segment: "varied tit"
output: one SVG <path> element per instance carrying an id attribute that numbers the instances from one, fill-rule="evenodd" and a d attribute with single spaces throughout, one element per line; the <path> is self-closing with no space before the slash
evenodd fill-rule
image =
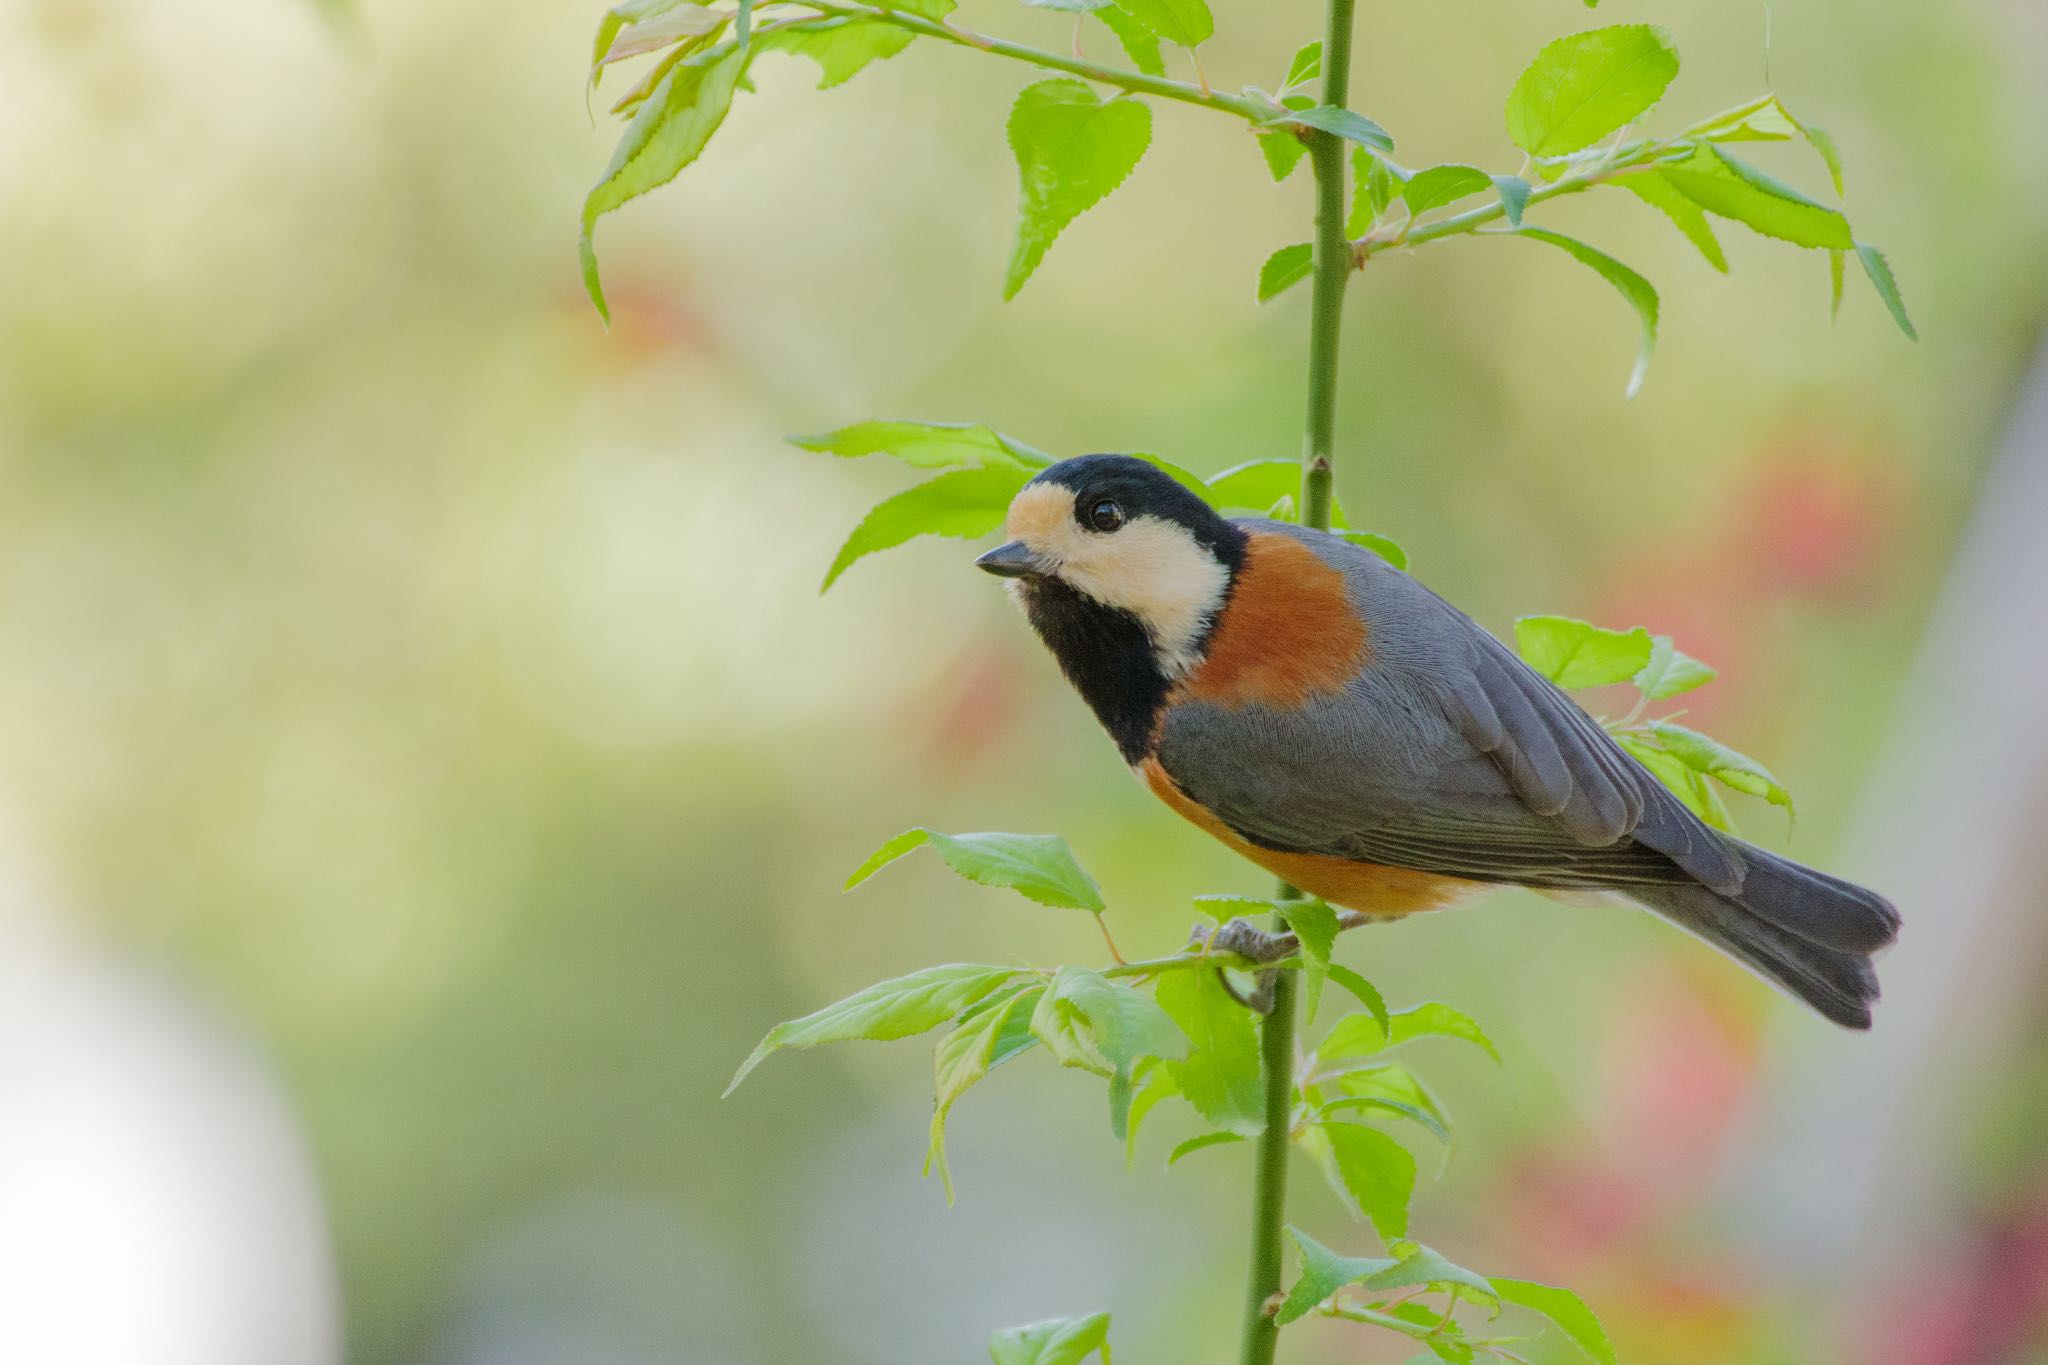
<path id="1" fill-rule="evenodd" d="M 1622 893 L 1704 938 L 1841 1025 L 1867 1029 L 1879 991 L 1870 956 L 1895 938 L 1899 915 L 1881 896 L 1716 832 L 1695 816 L 1566 695 L 1456 608 L 1372 554 L 1330 534 L 1262 519 L 1226 519 L 1156 466 L 1129 456 L 1091 455 L 1051 465 L 1020 490 L 1007 514 L 1009 542 L 979 557 L 978 566 L 1008 580 L 1031 623 L 1141 780 L 1174 810 L 1252 861 L 1329 903 L 1381 918 L 1449 906 L 1491 885 Z"/>

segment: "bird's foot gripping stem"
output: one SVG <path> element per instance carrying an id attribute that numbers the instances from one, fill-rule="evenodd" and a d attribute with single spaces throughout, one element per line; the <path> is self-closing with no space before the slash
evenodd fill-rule
<path id="1" fill-rule="evenodd" d="M 1292 955 L 1299 949 L 1298 941 L 1293 933 L 1275 933 L 1261 929 L 1245 918 L 1239 916 L 1212 930 L 1207 924 L 1197 924 L 1190 933 L 1190 946 L 1202 951 L 1227 954 L 1253 964 L 1275 962 Z M 1277 978 L 1276 969 L 1256 973 L 1254 988 L 1248 992 L 1239 991 L 1224 971 L 1218 969 L 1217 978 L 1227 992 L 1242 1005 L 1260 1015 L 1269 1014 L 1273 1007 Z"/>

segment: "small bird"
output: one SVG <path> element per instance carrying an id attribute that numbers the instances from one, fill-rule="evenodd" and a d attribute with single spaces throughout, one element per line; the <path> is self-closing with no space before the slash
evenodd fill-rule
<path id="1" fill-rule="evenodd" d="M 1256 864 L 1331 904 L 1379 918 L 1450 906 L 1492 885 L 1624 894 L 1713 944 L 1839 1024 L 1868 1029 L 1879 990 L 1870 955 L 1894 940 L 1900 916 L 1882 896 L 1717 832 L 1694 815 L 1572 700 L 1454 606 L 1369 552 L 1324 532 L 1259 518 L 1227 519 L 1158 467 L 1129 455 L 1087 455 L 1046 467 L 1017 494 L 1007 513 L 1007 542 L 974 561 L 1009 584 L 1033 627 L 1141 780 L 1171 808 Z"/>

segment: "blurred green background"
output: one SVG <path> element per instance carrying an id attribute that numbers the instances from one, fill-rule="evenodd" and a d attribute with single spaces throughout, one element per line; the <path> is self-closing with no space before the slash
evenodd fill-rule
<path id="1" fill-rule="evenodd" d="M 0 25 L 0 958 L 0 1290 L 0 1355 L 10 1360 L 481 1365 L 973 1361 L 992 1326 L 1110 1306 L 1130 1361 L 1221 1359 L 1235 1326 L 1248 1151 L 1225 1148 L 1162 1172 L 1166 1123 L 1127 1172 L 1092 1085 L 1035 1062 L 1002 1072 L 955 1115 L 956 1209 L 920 1178 L 929 1054 L 915 1043 L 778 1057 L 730 1101 L 717 1091 L 770 1023 L 933 960 L 1095 960 L 1095 928 L 911 862 L 842 899 L 843 874 L 899 828 L 1062 830 L 1104 882 L 1126 950 L 1177 945 L 1194 895 L 1265 883 L 1142 793 L 963 543 L 923 540 L 815 589 L 840 537 L 900 474 L 791 450 L 779 438 L 878 415 L 985 421 L 1055 453 L 1144 448 L 1203 472 L 1298 450 L 1307 291 L 1255 306 L 1257 263 L 1307 232 L 1307 177 L 1274 187 L 1240 124 L 1165 105 L 1141 171 L 1065 235 L 1015 304 L 997 303 L 1016 186 L 1001 124 L 1027 69 L 924 43 L 824 94 L 807 65 L 770 58 L 701 164 L 600 232 L 616 327 L 602 330 L 575 278 L 575 213 L 616 132 L 580 95 L 596 5 L 371 1 L 341 18 L 286 1 L 7 0 Z M 1773 767 L 1802 799 L 1797 827 L 1745 802 L 1748 834 L 1899 894 L 1908 920 L 1876 1036 L 1843 1038 L 1648 916 L 1500 894 L 1474 910 L 1354 936 L 1342 950 L 1398 1003 L 1436 995 L 1478 1015 L 1507 1052 L 1509 1077 L 1454 1051 L 1426 1059 L 1461 1121 L 1459 1150 L 1418 1201 L 1422 1235 L 1462 1261 L 1580 1288 L 1637 1363 L 2048 1360 L 2048 1092 L 2038 840 L 1922 841 L 1919 814 L 1987 795 L 2048 818 L 2048 744 L 1940 691 L 1981 671 L 2012 678 L 2016 727 L 2042 691 L 2017 654 L 2047 627 L 2048 569 L 1985 572 L 1983 630 L 1927 654 L 1999 450 L 2023 463 L 2048 445 L 2009 437 L 2048 298 L 2048 22 L 2036 0 L 1781 0 L 1770 19 L 1769 82 L 1842 144 L 1857 227 L 1891 254 L 1925 342 L 1906 344 L 1858 280 L 1831 327 L 1824 260 L 1728 230 L 1725 280 L 1642 204 L 1590 195 L 1544 213 L 1649 273 L 1664 292 L 1663 344 L 1641 398 L 1623 403 L 1633 320 L 1609 291 L 1562 255 L 1479 239 L 1373 262 L 1348 301 L 1338 484 L 1354 520 L 1402 539 L 1421 577 L 1496 629 L 1533 610 L 1654 627 L 1723 670 L 1693 714 Z M 1405 161 L 1515 166 L 1499 112 L 1512 78 L 1544 40 L 1592 22 L 1666 22 L 1686 63 L 1661 116 L 1676 127 L 1764 89 L 1767 6 L 1683 0 L 1362 6 L 1353 102 L 1400 136 Z M 1210 77 L 1273 86 L 1320 7 L 1218 0 Z M 1000 0 L 970 0 L 961 21 L 1063 47 L 1068 23 Z M 1400 1360 L 1392 1344 L 1309 1325 L 1291 1360 Z M 1357 1237 L 1307 1176 L 1297 1212 L 1334 1242 Z M 1796 147 L 1757 158 L 1812 191 L 1824 183 Z"/>

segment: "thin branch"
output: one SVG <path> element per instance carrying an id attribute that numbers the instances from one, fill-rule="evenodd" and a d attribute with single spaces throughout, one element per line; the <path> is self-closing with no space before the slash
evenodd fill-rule
<path id="1" fill-rule="evenodd" d="M 1193 84 L 1108 65 L 983 34 L 897 10 L 823 0 L 801 0 L 810 8 L 823 14 L 867 19 L 901 28 L 914 33 L 1069 74 L 1134 93 L 1147 94 L 1224 112 L 1254 122 L 1261 122 L 1280 112 L 1261 101 L 1212 90 Z"/>

